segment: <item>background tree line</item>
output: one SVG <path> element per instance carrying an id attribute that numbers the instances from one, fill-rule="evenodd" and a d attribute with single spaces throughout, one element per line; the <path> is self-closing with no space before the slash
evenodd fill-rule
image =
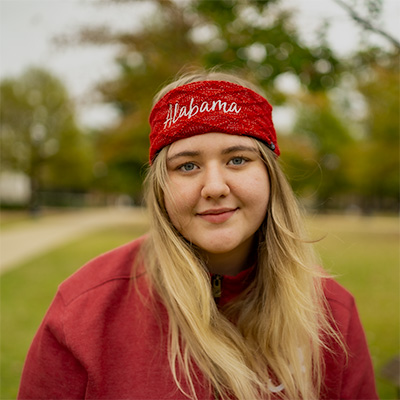
<path id="1" fill-rule="evenodd" d="M 370 46 L 367 39 L 358 52 L 344 59 L 335 54 L 326 40 L 327 24 L 322 24 L 315 44 L 309 45 L 302 40 L 294 24 L 294 15 L 283 7 L 279 0 L 193 0 L 189 1 L 153 0 L 153 12 L 138 31 L 115 32 L 111 27 L 87 27 L 57 40 L 62 44 L 116 45 L 120 51 L 116 61 L 120 73 L 112 80 L 101 83 L 97 89 L 105 102 L 113 105 L 120 115 L 116 124 L 102 131 L 86 132 L 76 124 L 74 107 L 62 82 L 45 70 L 31 69 L 22 76 L 1 81 L 1 165 L 3 170 L 22 171 L 30 177 L 32 192 L 31 207 L 37 203 L 38 193 L 63 191 L 89 193 L 126 194 L 136 201 L 141 200 L 141 186 L 148 155 L 148 117 L 154 95 L 160 87 L 177 74 L 195 68 L 218 68 L 236 72 L 262 87 L 277 112 L 282 111 L 289 123 L 279 130 L 278 135 L 282 153 L 281 161 L 295 190 L 307 205 L 320 209 L 356 207 L 367 212 L 374 210 L 397 210 L 399 202 L 399 46 L 394 38 L 388 51 Z M 376 29 L 373 24 L 382 7 L 381 0 L 368 0 L 364 11 L 359 4 L 350 9 L 367 30 Z M 131 2 L 134 10 L 134 0 L 114 0 L 114 4 Z M 292 89 L 286 89 L 286 82 L 291 82 Z"/>

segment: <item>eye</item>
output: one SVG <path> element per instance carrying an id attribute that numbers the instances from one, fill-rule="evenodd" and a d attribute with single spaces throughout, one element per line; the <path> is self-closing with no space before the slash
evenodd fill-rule
<path id="1" fill-rule="evenodd" d="M 178 170 L 180 170 L 184 172 L 189 172 L 195 170 L 197 167 L 194 163 L 190 162 L 182 164 L 178 168 Z"/>
<path id="2" fill-rule="evenodd" d="M 229 162 L 229 164 L 237 166 L 244 164 L 247 160 L 243 157 L 236 157 L 232 158 Z"/>

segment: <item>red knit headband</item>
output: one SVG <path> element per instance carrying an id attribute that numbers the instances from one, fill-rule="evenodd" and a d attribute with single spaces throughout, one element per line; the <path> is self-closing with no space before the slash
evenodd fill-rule
<path id="1" fill-rule="evenodd" d="M 272 120 L 272 107 L 264 98 L 255 92 L 240 85 L 224 81 L 199 81 L 180 86 L 170 91 L 157 102 L 153 108 L 149 119 L 151 127 L 150 140 L 150 163 L 162 148 L 178 140 L 201 134 L 213 132 L 247 136 L 261 140 L 273 151 L 278 155 L 280 154 L 276 138 L 276 134 Z"/>

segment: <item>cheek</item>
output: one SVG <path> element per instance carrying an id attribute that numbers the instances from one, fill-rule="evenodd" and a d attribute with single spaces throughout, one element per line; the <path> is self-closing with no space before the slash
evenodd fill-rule
<path id="1" fill-rule="evenodd" d="M 260 211 L 267 207 L 269 201 L 270 193 L 270 187 L 268 175 L 265 170 L 260 172 L 249 176 L 245 179 L 241 180 L 240 186 L 238 189 L 242 194 L 243 198 L 248 204 L 260 209 Z"/>
<path id="2" fill-rule="evenodd" d="M 265 177 L 260 176 L 253 180 L 249 180 L 247 185 L 246 183 L 247 193 L 248 209 L 255 224 L 258 229 L 264 220 L 267 212 L 270 198 L 270 193 L 269 180 L 266 180 Z"/>
<path id="3" fill-rule="evenodd" d="M 172 182 L 171 182 L 166 192 L 164 197 L 165 207 L 169 217 L 173 225 L 179 230 L 185 223 L 187 219 L 191 214 L 191 210 L 194 208 L 194 200 L 189 187 Z"/>

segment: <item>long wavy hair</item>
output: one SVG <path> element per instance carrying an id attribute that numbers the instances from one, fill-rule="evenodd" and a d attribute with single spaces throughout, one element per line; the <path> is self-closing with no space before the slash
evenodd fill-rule
<path id="1" fill-rule="evenodd" d="M 314 253 L 312 243 L 306 239 L 302 217 L 295 197 L 276 159 L 275 154 L 262 143 L 253 138 L 258 147 L 260 156 L 266 165 L 270 181 L 270 197 L 267 213 L 258 233 L 258 255 L 255 276 L 250 285 L 239 297 L 220 310 L 215 303 L 212 293 L 207 265 L 192 245 L 186 241 L 170 221 L 164 204 L 164 195 L 168 190 L 168 175 L 166 165 L 168 147 L 162 149 L 149 169 L 145 183 L 146 199 L 150 217 L 150 235 L 144 246 L 144 254 L 147 271 L 153 288 L 167 309 L 169 317 L 168 353 L 170 368 L 178 388 L 190 398 L 196 398 L 194 364 L 200 369 L 218 396 L 223 399 L 234 397 L 241 400 L 270 398 L 272 393 L 284 399 L 318 399 L 324 378 L 323 351 L 329 351 L 327 344 L 332 340 L 341 343 L 341 339 L 332 327 L 322 285 L 323 279 L 327 277 Z M 171 89 L 187 83 L 202 80 L 221 80 L 233 82 L 252 89 L 257 89 L 236 76 L 218 72 L 205 72 L 186 76 L 170 84 L 156 96 L 155 102 Z M 182 383 L 184 379 L 190 392 L 185 392 Z"/>

